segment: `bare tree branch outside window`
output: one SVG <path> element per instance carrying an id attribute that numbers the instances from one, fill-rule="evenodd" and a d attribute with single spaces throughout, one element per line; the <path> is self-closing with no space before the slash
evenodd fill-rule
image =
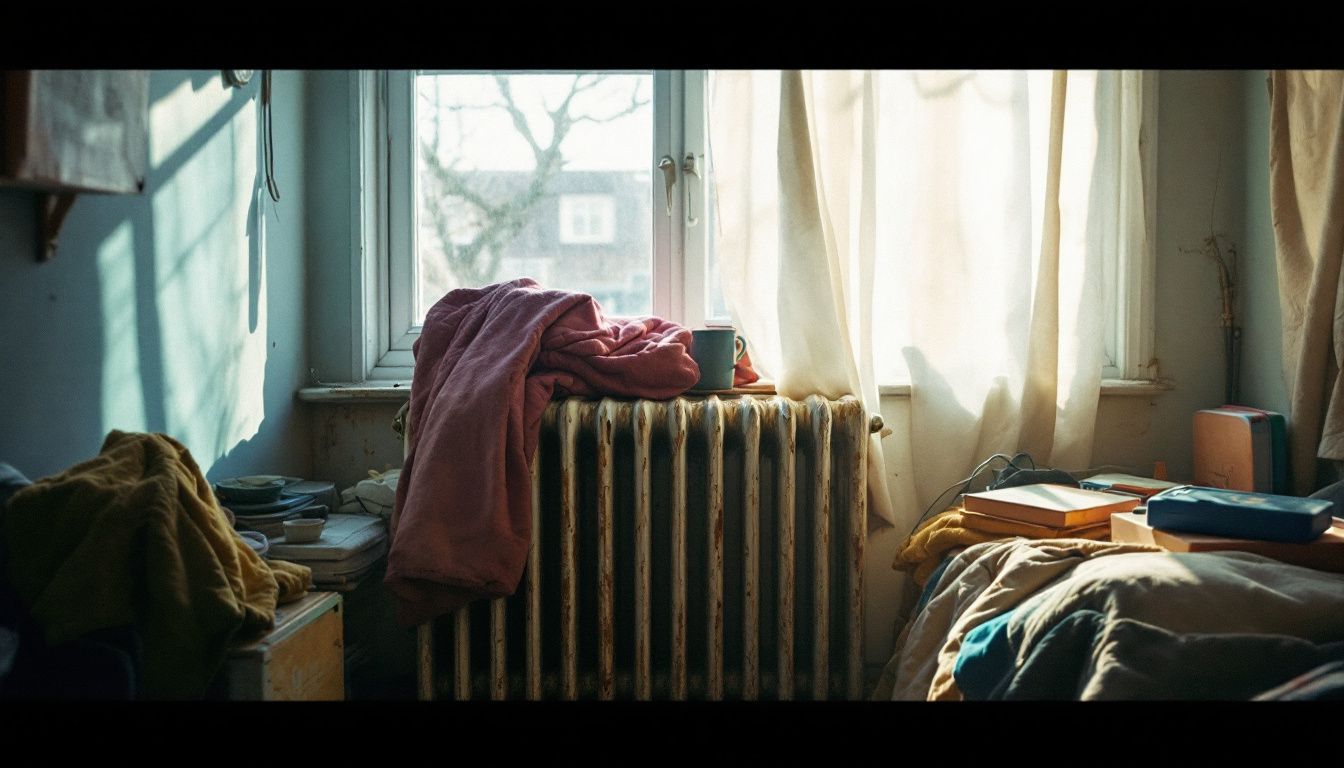
<path id="1" fill-rule="evenodd" d="M 432 116 L 432 129 L 420 134 L 422 212 L 437 242 L 422 244 L 421 253 L 441 253 L 440 259 L 421 260 L 421 269 L 446 269 L 452 280 L 435 280 L 430 284 L 483 285 L 495 280 L 506 249 L 527 226 L 540 203 L 553 198 L 554 179 L 567 167 L 562 147 L 576 125 L 584 123 L 609 124 L 650 104 L 638 82 L 630 89 L 627 106 L 598 113 L 582 111 L 575 99 L 607 82 L 608 74 L 575 74 L 553 106 L 530 110 L 516 97 L 509 75 L 494 75 L 495 98 L 477 103 L 445 103 L 442 88 L 420 93 L 420 107 Z M 514 133 L 530 151 L 532 163 L 530 171 L 507 174 L 484 172 L 467 166 L 457 149 L 443 140 L 443 120 L 454 120 L 459 131 L 469 130 L 473 118 L 492 111 L 506 115 Z"/>

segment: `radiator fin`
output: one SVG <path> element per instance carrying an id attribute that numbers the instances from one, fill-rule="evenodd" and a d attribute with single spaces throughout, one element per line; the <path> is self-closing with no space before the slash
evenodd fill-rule
<path id="1" fill-rule="evenodd" d="M 455 699 L 859 699 L 863 693 L 863 559 L 866 542 L 867 417 L 856 398 L 708 397 L 662 401 L 572 398 L 550 404 L 542 419 L 542 434 L 532 464 L 532 535 L 523 582 L 514 597 L 476 603 L 419 629 L 420 696 L 429 699 L 445 693 Z M 436 673 L 453 673 L 440 687 Z"/>

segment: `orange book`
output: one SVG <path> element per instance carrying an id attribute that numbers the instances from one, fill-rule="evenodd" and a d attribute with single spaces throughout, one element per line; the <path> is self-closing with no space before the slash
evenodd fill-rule
<path id="1" fill-rule="evenodd" d="M 1055 527 L 996 517 L 962 509 L 961 514 L 963 525 L 969 529 L 989 533 L 1024 536 L 1031 538 L 1080 538 L 1095 539 L 1110 535 L 1110 521 L 1085 524 L 1073 527 Z"/>
<path id="2" fill-rule="evenodd" d="M 1145 514 L 1129 512 L 1111 516 L 1111 541 L 1156 545 L 1171 552 L 1195 552 L 1240 551 L 1258 554 L 1285 562 L 1319 570 L 1344 573 L 1344 522 L 1337 518 L 1331 519 L 1332 526 L 1310 543 L 1293 543 L 1246 539 L 1156 529 L 1149 525 Z"/>
<path id="3" fill-rule="evenodd" d="M 1112 513 L 1132 510 L 1141 500 L 1135 497 L 1051 484 L 1033 484 L 965 494 L 963 508 L 972 512 L 1056 528 L 1070 528 L 1107 521 Z"/>

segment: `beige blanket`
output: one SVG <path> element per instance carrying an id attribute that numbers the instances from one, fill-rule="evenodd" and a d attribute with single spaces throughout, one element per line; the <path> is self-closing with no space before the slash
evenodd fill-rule
<path id="1" fill-rule="evenodd" d="M 201 695 L 219 666 L 228 641 L 235 632 L 262 629 L 273 624 L 277 600 L 300 595 L 312 585 L 310 569 L 295 564 L 262 560 L 232 529 L 199 468 L 183 444 L 164 435 L 110 432 L 98 456 L 57 475 L 40 480 L 13 496 L 3 516 L 3 536 L 9 551 L 8 575 L 19 595 L 54 644 L 100 629 L 134 624 L 144 644 L 143 693 L 152 698 L 181 698 Z"/>
<path id="2" fill-rule="evenodd" d="M 1315 643 L 1344 641 L 1344 576 L 1286 564 L 1255 554 L 1238 552 L 1202 553 L 1174 553 L 1160 552 L 1084 560 L 1047 588 L 1023 602 L 1007 622 L 1011 646 L 1019 649 L 1016 662 L 1019 669 L 1040 640 L 1067 617 L 1082 611 L 1097 611 L 1110 623 L 1135 622 L 1149 629 L 1156 628 L 1180 635 L 1218 636 L 1230 640 L 1238 636 L 1296 638 Z M 1134 669 L 1134 640 L 1104 634 L 1095 645 L 1078 694 L 1081 699 L 1132 698 L 1135 691 L 1150 691 L 1159 686 L 1142 685 L 1142 670 Z M 1237 672 L 1230 666 L 1226 671 L 1229 678 Z"/>

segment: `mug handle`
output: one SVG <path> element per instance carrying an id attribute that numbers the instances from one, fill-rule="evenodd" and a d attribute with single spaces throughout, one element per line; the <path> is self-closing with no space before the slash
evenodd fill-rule
<path id="1" fill-rule="evenodd" d="M 743 356 L 746 352 L 746 341 L 744 337 L 740 335 L 735 335 L 735 350 L 734 363 L 736 364 Z"/>

